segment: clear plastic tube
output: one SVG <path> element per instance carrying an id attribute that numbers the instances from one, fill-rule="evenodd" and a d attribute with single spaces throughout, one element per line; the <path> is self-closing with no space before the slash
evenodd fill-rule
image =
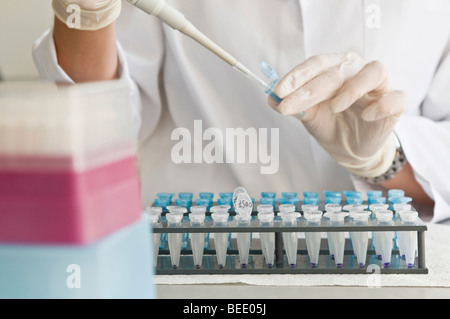
<path id="1" fill-rule="evenodd" d="M 401 203 L 397 203 L 392 205 L 395 213 L 394 216 L 395 219 L 400 216 L 399 213 L 401 211 L 410 211 L 412 206 L 409 204 Z M 400 239 L 398 235 L 398 231 L 394 231 L 394 243 L 397 248 L 398 248 L 400 256 L 404 259 L 405 259 L 405 254 L 403 250 L 404 245 L 400 244 Z"/>
<path id="2" fill-rule="evenodd" d="M 403 259 L 405 259 L 408 268 L 412 268 L 414 265 L 418 247 L 417 238 L 417 231 L 399 231 L 397 232 L 399 247 Z M 418 215 L 416 211 L 407 210 L 403 211 L 397 211 L 400 216 L 403 224 L 409 224 L 414 225 L 417 219 Z"/>
<path id="3" fill-rule="evenodd" d="M 193 255 L 194 264 L 196 269 L 198 269 L 202 266 L 202 262 L 204 249 L 205 233 L 201 232 L 199 233 L 191 233 L 191 244 Z M 191 227 L 202 227 L 204 226 L 206 207 L 204 206 L 196 206 L 191 208 L 191 212 L 189 216 L 191 225 Z"/>
<path id="4" fill-rule="evenodd" d="M 282 235 L 288 263 L 291 268 L 295 267 L 297 263 L 297 258 L 298 236 L 298 232 L 283 232 Z M 283 226 L 288 227 L 292 227 L 297 225 L 297 220 L 300 216 L 301 213 L 295 212 L 295 205 L 280 205 L 279 209 L 280 211 L 279 215 L 282 219 Z"/>
<path id="5" fill-rule="evenodd" d="M 170 205 L 165 208 L 170 212 L 168 213 L 174 213 L 183 214 L 187 212 L 187 207 L 183 206 L 176 206 Z M 189 237 L 189 233 L 182 233 L 182 244 L 181 248 L 184 250 L 187 249 L 188 245 Z"/>
<path id="6" fill-rule="evenodd" d="M 381 255 L 379 241 L 380 237 L 379 236 L 379 232 L 372 232 L 372 244 L 376 254 L 378 260 L 381 260 Z M 382 210 L 386 210 L 390 207 L 389 206 L 388 204 L 380 203 L 375 203 L 377 204 L 373 204 L 369 205 L 369 210 L 372 211 L 372 218 L 376 220 L 376 212 Z"/>
<path id="7" fill-rule="evenodd" d="M 238 232 L 236 236 L 237 236 L 237 242 L 240 260 L 241 266 L 242 268 L 246 268 L 248 264 L 249 254 L 251 242 L 251 233 Z M 249 215 L 244 215 L 242 216 L 238 215 L 236 216 L 237 224 L 238 226 L 242 227 L 246 227 L 250 226 L 251 216 Z"/>
<path id="8" fill-rule="evenodd" d="M 331 257 L 334 258 L 337 268 L 341 268 L 343 265 L 343 261 L 345 245 L 345 232 L 327 232 L 328 242 L 329 249 Z M 349 215 L 349 213 L 341 211 L 341 206 L 337 204 L 326 204 L 325 206 L 326 212 L 323 216 L 330 219 L 330 224 L 334 226 L 339 226 L 344 225 L 344 218 Z"/>
<path id="9" fill-rule="evenodd" d="M 218 265 L 220 269 L 224 268 L 226 264 L 227 250 L 229 234 L 231 234 L 227 232 L 222 232 L 218 233 L 214 233 L 214 242 L 216 254 Z M 228 211 L 230 207 L 227 205 L 223 207 L 217 206 L 211 207 L 212 214 L 211 216 L 214 222 L 214 227 L 224 227 L 228 226 L 228 219 L 229 215 Z"/>
<path id="10" fill-rule="evenodd" d="M 311 268 L 317 268 L 319 261 L 319 256 L 321 240 L 321 232 L 305 232 L 305 236 L 308 254 L 310 262 Z M 317 209 L 315 210 L 305 210 L 303 215 L 306 220 L 309 228 L 310 227 L 320 226 L 321 221 L 323 213 Z"/>
<path id="11" fill-rule="evenodd" d="M 381 255 L 381 259 L 384 267 L 389 268 L 391 262 L 391 258 L 393 242 L 393 238 L 394 234 L 393 231 L 379 231 L 375 232 L 379 238 L 377 243 L 378 247 L 378 250 Z M 379 225 L 390 225 L 392 222 L 393 212 L 390 210 L 380 210 L 375 212 L 376 218 Z"/>
<path id="12" fill-rule="evenodd" d="M 283 100 L 275 94 L 274 89 L 278 81 L 278 76 L 276 72 L 267 62 L 262 61 L 261 60 L 260 65 L 261 70 L 265 76 L 269 79 L 270 83 L 269 84 L 265 84 L 265 93 L 271 97 L 277 102 L 279 103 Z"/>
<path id="13" fill-rule="evenodd" d="M 181 247 L 182 241 L 182 233 L 168 233 L 168 240 L 170 256 L 171 256 L 171 261 L 173 269 L 177 269 L 179 267 Z M 168 227 L 181 227 L 181 222 L 183 215 L 178 213 L 167 213 L 166 218 L 168 222 Z"/>
<path id="14" fill-rule="evenodd" d="M 368 231 L 362 231 L 358 232 L 350 232 L 351 239 L 354 253 L 357 259 L 358 264 L 360 268 L 364 267 L 366 263 L 368 244 L 369 235 Z M 360 210 L 350 212 L 350 217 L 352 218 L 355 225 L 368 225 L 368 220 L 370 216 L 370 212 L 362 210 Z"/>
<path id="15" fill-rule="evenodd" d="M 303 212 L 309 212 L 318 211 L 318 205 L 310 204 L 304 204 L 303 206 L 302 204 L 302 208 L 301 206 Z"/>
<path id="16" fill-rule="evenodd" d="M 268 268 L 272 268 L 274 263 L 275 239 L 275 233 L 271 232 L 260 232 L 261 246 L 264 257 Z M 272 205 L 260 205 L 257 207 L 258 215 L 257 215 L 261 227 L 272 227 L 274 224 L 274 214 Z"/>

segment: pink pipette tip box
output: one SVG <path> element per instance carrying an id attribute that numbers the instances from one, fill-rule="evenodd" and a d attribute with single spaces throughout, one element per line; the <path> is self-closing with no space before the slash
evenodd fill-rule
<path id="1" fill-rule="evenodd" d="M 141 212 L 139 179 L 136 174 L 136 167 L 134 155 L 97 167 L 82 172 L 66 171 L 0 171 L 0 244 L 9 243 L 64 244 L 89 244 L 139 219 Z"/>

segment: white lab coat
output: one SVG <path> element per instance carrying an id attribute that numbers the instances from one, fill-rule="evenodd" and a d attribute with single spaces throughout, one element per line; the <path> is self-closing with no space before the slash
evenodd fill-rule
<path id="1" fill-rule="evenodd" d="M 124 2 L 122 13 L 117 23 L 122 77 L 130 78 L 138 85 L 140 102 L 134 106 L 141 123 L 139 134 L 139 166 L 142 183 L 143 206 L 151 203 L 157 192 L 193 191 L 196 197 L 199 191 L 231 191 L 237 186 L 244 185 L 252 196 L 259 200 L 261 191 L 312 191 L 353 189 L 355 185 L 346 170 L 337 165 L 307 132 L 297 119 L 280 115 L 268 106 L 262 87 L 232 69 L 228 65 L 195 42 Z M 181 11 L 199 29 L 250 69 L 259 74 L 259 61 L 268 61 L 281 77 L 306 58 L 321 53 L 355 51 L 368 61 L 379 59 L 389 68 L 392 88 L 405 90 L 410 96 L 409 108 L 396 128 L 405 152 L 418 180 L 429 196 L 435 199 L 434 222 L 450 217 L 450 25 L 450 1 L 444 0 L 299 0 L 174 0 L 169 2 Z M 212 126 L 224 132 L 228 128 L 279 128 L 279 168 L 276 174 L 262 175 L 260 169 L 265 163 L 229 164 L 221 163 L 205 164 L 175 164 L 171 157 L 171 149 L 178 141 L 171 140 L 172 131 L 178 127 L 185 127 L 194 135 L 193 128 L 195 119 L 202 120 L 203 131 Z M 36 65 L 45 79 L 71 82 L 70 78 L 57 65 L 53 42 L 50 31 L 37 41 L 34 50 Z M 202 141 L 204 146 L 210 141 Z"/>

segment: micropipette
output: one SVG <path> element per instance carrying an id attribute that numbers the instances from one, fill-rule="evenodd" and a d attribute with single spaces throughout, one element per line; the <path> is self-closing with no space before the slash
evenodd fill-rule
<path id="1" fill-rule="evenodd" d="M 215 54 L 234 68 L 249 78 L 254 80 L 267 90 L 271 89 L 270 85 L 266 83 L 260 78 L 243 65 L 234 57 L 220 47 L 211 40 L 196 28 L 191 22 L 186 19 L 184 15 L 173 7 L 169 5 L 163 0 L 127 0 L 127 1 L 148 14 L 152 15 L 157 17 L 172 28 L 188 36 Z"/>

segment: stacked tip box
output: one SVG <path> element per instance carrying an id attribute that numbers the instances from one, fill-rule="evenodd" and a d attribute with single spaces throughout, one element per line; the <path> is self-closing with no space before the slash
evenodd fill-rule
<path id="1" fill-rule="evenodd" d="M 0 278 L 0 294 L 3 298 L 12 297 L 50 298 L 55 297 L 126 297 L 126 292 L 137 291 L 132 297 L 139 295 L 146 298 L 153 296 L 152 277 L 150 258 L 151 249 L 148 226 L 141 218 L 140 190 L 135 158 L 135 142 L 130 103 L 130 86 L 124 81 L 110 81 L 68 86 L 58 86 L 46 83 L 4 83 L 0 85 L 0 257 L 3 274 Z M 53 286 L 55 273 L 71 276 L 69 265 L 79 266 L 84 276 L 85 288 L 88 281 L 98 289 L 68 290 L 70 285 L 58 279 Z M 138 255 L 147 261 L 138 265 L 128 257 Z M 126 284 L 120 290 L 118 284 L 129 281 L 129 290 Z M 108 279 L 100 273 L 116 274 Z M 119 256 L 125 258 L 123 262 L 117 263 Z M 143 275 L 139 280 L 132 279 L 139 274 Z M 108 292 L 98 287 L 109 287 Z M 122 278 L 110 279 L 122 274 Z"/>
<path id="2" fill-rule="evenodd" d="M 0 87 L 0 243 L 52 243 L 83 244 L 92 242 L 138 219 L 140 215 L 139 184 L 136 174 L 134 147 L 127 87 L 118 82 L 89 85 L 84 85 L 61 88 L 54 86 L 32 84 L 28 87 L 23 85 L 5 84 Z"/>

